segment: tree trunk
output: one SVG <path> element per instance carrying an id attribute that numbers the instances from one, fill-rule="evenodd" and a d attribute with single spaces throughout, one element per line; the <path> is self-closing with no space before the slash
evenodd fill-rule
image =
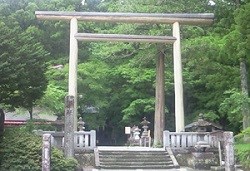
<path id="1" fill-rule="evenodd" d="M 239 6 L 240 8 L 241 1 L 242 0 L 237 0 L 235 1 L 238 8 Z"/>
<path id="2" fill-rule="evenodd" d="M 245 59 L 241 59 L 240 64 L 240 69 L 241 81 L 241 85 L 242 93 L 244 97 L 244 101 L 242 107 L 243 123 L 243 129 L 245 129 L 249 127 L 250 127 L 250 109 L 249 105 L 247 101 L 248 97 L 248 89 L 247 74 L 246 63 Z M 250 140 L 250 137 L 244 137 L 245 140 L 248 141 Z"/>
<path id="3" fill-rule="evenodd" d="M 165 127 L 165 92 L 164 94 L 165 80 L 164 72 L 165 66 L 165 59 L 162 46 L 160 46 L 159 49 L 159 55 L 156 59 L 156 81 L 155 100 L 155 111 L 154 130 L 154 146 L 161 146 L 163 143 L 163 131 Z"/>
<path id="4" fill-rule="evenodd" d="M 31 120 L 33 120 L 33 107 L 31 107 L 29 111 L 30 119 Z"/>
<path id="5" fill-rule="evenodd" d="M 1 108 L 0 111 L 0 138 L 3 133 L 4 129 L 4 125 L 5 115 L 3 110 Z"/>

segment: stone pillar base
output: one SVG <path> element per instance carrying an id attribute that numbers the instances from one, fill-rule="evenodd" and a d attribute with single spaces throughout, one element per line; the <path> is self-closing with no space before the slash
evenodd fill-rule
<path id="1" fill-rule="evenodd" d="M 192 156 L 188 161 L 189 166 L 195 169 L 202 170 L 210 170 L 211 166 L 214 166 L 219 165 L 219 161 L 218 160 L 213 152 L 194 152 L 193 151 Z"/>
<path id="2" fill-rule="evenodd" d="M 225 167 L 221 166 L 211 166 L 211 171 L 225 171 Z"/>

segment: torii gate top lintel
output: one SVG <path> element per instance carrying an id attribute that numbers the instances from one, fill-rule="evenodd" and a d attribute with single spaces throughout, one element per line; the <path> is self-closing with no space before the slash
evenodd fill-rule
<path id="1" fill-rule="evenodd" d="M 212 13 L 157 13 L 119 13 L 97 12 L 73 12 L 53 11 L 36 11 L 35 14 L 38 19 L 55 20 L 71 20 L 72 18 L 76 18 L 79 20 L 85 21 L 108 22 L 114 22 L 137 23 L 144 23 L 167 24 L 172 24 L 175 22 L 179 22 L 180 24 L 193 25 L 203 25 L 212 24 L 214 19 L 214 14 Z"/>

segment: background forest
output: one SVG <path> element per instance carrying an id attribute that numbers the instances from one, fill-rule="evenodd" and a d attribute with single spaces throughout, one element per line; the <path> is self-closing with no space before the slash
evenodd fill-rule
<path id="1" fill-rule="evenodd" d="M 250 121 L 248 90 L 249 71 L 250 57 L 250 0 L 244 0 L 174 0 L 84 0 L 0 0 L 0 98 L 1 108 L 10 109 L 22 107 L 28 110 L 32 118 L 33 107 L 38 106 L 50 111 L 53 115 L 64 116 L 64 98 L 67 93 L 69 44 L 69 23 L 62 21 L 40 21 L 35 18 L 35 11 L 71 11 L 122 12 L 167 13 L 200 13 L 211 12 L 215 14 L 214 24 L 210 26 L 181 26 L 183 68 L 185 115 L 186 124 L 190 123 L 197 117 L 199 113 L 203 113 L 207 119 L 221 124 L 225 130 L 230 130 L 236 133 L 249 126 Z M 158 56 L 157 44 L 135 43 L 87 43 L 79 42 L 78 76 L 78 112 L 86 123 L 87 129 L 97 129 L 104 143 L 118 143 L 124 130 L 124 126 L 138 125 L 145 115 L 151 123 L 150 129 L 153 129 L 155 85 L 155 60 Z M 172 35 L 172 27 L 167 25 L 106 23 L 80 22 L 79 32 L 96 33 L 112 33 L 158 35 Z M 166 60 L 165 66 L 166 130 L 174 131 L 174 94 L 173 71 L 172 46 L 168 44 L 164 49 Z"/>

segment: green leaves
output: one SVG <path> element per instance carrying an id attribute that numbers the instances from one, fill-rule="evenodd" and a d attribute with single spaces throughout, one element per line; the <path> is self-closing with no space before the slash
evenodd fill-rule
<path id="1" fill-rule="evenodd" d="M 240 127 L 242 127 L 242 118 L 243 120 L 242 112 L 242 108 L 245 104 L 250 105 L 250 98 L 247 97 L 240 92 L 235 89 L 231 89 L 233 90 L 224 91 L 226 92 L 224 94 L 227 96 L 220 105 L 219 111 L 222 115 L 226 115 L 227 119 L 230 121 L 231 125 L 235 127 L 235 128 Z"/>
<path id="2" fill-rule="evenodd" d="M 250 49 L 249 45 L 250 43 L 250 16 L 249 18 L 250 12 L 250 2 L 249 2 L 244 5 L 241 6 L 235 13 L 235 17 L 236 25 L 237 23 L 236 29 L 238 29 L 240 33 L 240 39 L 237 41 L 240 43 L 238 48 L 237 48 L 239 56 L 240 57 L 244 57 L 247 59 L 249 59 L 249 55 Z"/>
<path id="3" fill-rule="evenodd" d="M 48 109 L 54 113 L 59 116 L 63 116 L 64 114 L 64 99 L 66 95 L 67 94 L 65 90 L 64 90 L 60 87 L 53 84 L 49 84 L 42 98 L 39 102 L 39 106 L 44 107 L 42 108 Z"/>
<path id="4" fill-rule="evenodd" d="M 141 99 L 137 98 L 137 99 L 131 102 L 129 106 L 122 111 L 124 113 L 123 117 L 123 121 L 128 124 L 132 125 L 133 121 L 136 117 L 139 120 L 145 116 L 145 114 L 150 114 L 154 113 L 154 107 L 155 99 L 153 98 L 149 98 Z"/>

